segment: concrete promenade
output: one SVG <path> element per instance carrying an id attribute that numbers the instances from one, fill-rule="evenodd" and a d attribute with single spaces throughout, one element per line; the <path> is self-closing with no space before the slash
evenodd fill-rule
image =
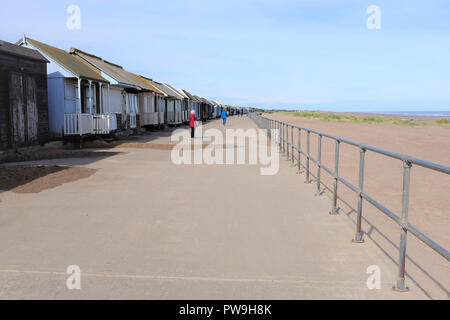
<path id="1" fill-rule="evenodd" d="M 10 191 L 0 193 L 0 299 L 301 299 L 421 299 L 425 296 L 408 280 L 411 292 L 397 293 L 391 289 L 397 274 L 396 266 L 368 239 L 362 244 L 353 244 L 354 226 L 344 215 L 328 215 L 331 205 L 329 198 L 315 196 L 315 187 L 304 183 L 304 175 L 298 175 L 282 155 L 278 175 L 260 176 L 260 165 L 174 165 L 170 159 L 171 151 L 154 148 L 126 148 L 112 149 L 123 153 L 109 157 L 82 159 L 57 159 L 36 162 L 40 164 L 73 165 L 99 169 L 93 176 L 34 194 L 18 194 Z M 81 290 L 66 289 L 66 267 L 77 264 L 81 269 Z M 381 270 L 382 289 L 368 290 L 366 268 L 376 264 Z M 137 142 L 166 145 L 171 143 L 169 132 L 156 132 L 129 143 Z M 248 117 L 231 117 L 227 124 L 228 128 L 257 128 Z M 213 119 L 203 127 L 223 129 L 221 121 Z"/>

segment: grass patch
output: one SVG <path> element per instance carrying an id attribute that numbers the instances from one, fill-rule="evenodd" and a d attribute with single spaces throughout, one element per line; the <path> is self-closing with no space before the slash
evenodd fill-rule
<path id="1" fill-rule="evenodd" d="M 282 114 L 299 117 L 311 118 L 328 121 L 349 121 L 353 122 L 374 123 L 391 123 L 400 125 L 417 126 L 422 125 L 426 125 L 427 123 L 423 121 L 418 121 L 404 120 L 379 116 L 355 115 L 339 114 L 323 112 L 307 112 L 281 111 Z M 450 123 L 447 119 L 438 119 L 441 120 L 445 120 L 448 122 L 438 122 L 441 123 Z"/>
<path id="2" fill-rule="evenodd" d="M 445 118 L 443 118 L 441 119 L 435 120 L 435 123 L 440 124 L 450 124 L 450 120 Z"/>

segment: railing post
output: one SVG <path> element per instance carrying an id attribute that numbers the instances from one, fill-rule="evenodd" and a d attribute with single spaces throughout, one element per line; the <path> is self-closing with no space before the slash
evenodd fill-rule
<path id="1" fill-rule="evenodd" d="M 291 126 L 291 165 L 294 166 L 294 137 L 293 139 L 294 126 Z"/>
<path id="2" fill-rule="evenodd" d="M 284 138 L 284 142 L 283 140 L 284 144 L 283 149 L 286 154 L 287 148 L 287 124 L 284 123 L 283 125 L 285 126 L 283 128 L 284 130 L 283 134 Z"/>
<path id="3" fill-rule="evenodd" d="M 406 246 L 408 222 L 409 193 L 410 189 L 410 175 L 411 163 L 405 160 L 403 163 L 403 179 L 402 202 L 402 212 L 401 221 L 402 227 L 400 239 L 399 257 L 398 272 L 398 278 L 396 284 L 394 287 L 395 291 L 404 292 L 409 291 L 409 288 L 405 284 L 405 274 L 406 252 Z"/>
<path id="4" fill-rule="evenodd" d="M 337 198 L 338 200 L 337 191 L 338 187 L 339 171 L 339 151 L 340 141 L 336 139 L 335 144 L 335 173 L 334 181 L 333 200 L 333 206 L 331 211 L 330 214 L 334 215 L 339 213 L 339 208 L 337 205 Z"/>
<path id="5" fill-rule="evenodd" d="M 281 127 L 281 123 L 282 122 L 278 121 L 278 127 L 279 133 L 278 131 L 279 139 L 279 145 L 281 152 L 282 150 L 282 136 Z"/>
<path id="6" fill-rule="evenodd" d="M 289 160 L 289 147 L 290 149 L 289 144 L 289 126 L 290 128 L 289 124 L 286 124 L 286 152 L 287 160 Z"/>
<path id="7" fill-rule="evenodd" d="M 310 132 L 311 131 L 307 130 L 307 151 L 306 168 L 306 179 L 305 183 L 309 184 L 311 183 L 310 176 L 309 178 L 310 174 L 309 166 L 310 164 Z"/>
<path id="8" fill-rule="evenodd" d="M 289 124 L 286 124 L 286 155 L 288 161 L 289 159 Z"/>
<path id="9" fill-rule="evenodd" d="M 301 172 L 301 130 L 302 129 L 298 128 L 298 144 L 297 142 L 298 150 L 298 154 L 297 165 L 298 169 L 297 174 L 300 174 Z"/>
<path id="10" fill-rule="evenodd" d="M 272 124 L 273 128 L 273 137 L 272 136 L 272 132 L 271 135 L 272 139 L 273 139 L 273 143 L 277 144 L 277 125 L 276 120 L 273 120 Z"/>
<path id="11" fill-rule="evenodd" d="M 358 206 L 357 211 L 356 232 L 355 237 L 352 242 L 358 243 L 362 243 L 364 242 L 363 238 L 362 227 L 361 229 L 362 223 L 362 211 L 363 197 L 362 197 L 364 182 L 364 174 L 365 154 L 366 150 L 364 148 L 360 148 L 360 154 L 359 177 L 359 183 Z"/>
<path id="12" fill-rule="evenodd" d="M 273 120 L 270 120 L 270 128 L 271 126 L 270 131 L 270 136 L 272 139 L 273 134 L 273 130 L 275 130 L 275 120 L 271 119 Z"/>
<path id="13" fill-rule="evenodd" d="M 322 151 L 321 153 L 322 145 L 322 136 L 320 133 L 318 136 L 318 156 L 317 181 L 317 191 L 316 196 L 320 196 L 321 194 L 320 186 L 321 184 L 321 157 Z"/>

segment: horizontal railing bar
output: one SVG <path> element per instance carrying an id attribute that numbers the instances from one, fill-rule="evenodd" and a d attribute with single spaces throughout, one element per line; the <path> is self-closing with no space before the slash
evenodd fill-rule
<path id="1" fill-rule="evenodd" d="M 298 129 L 311 132 L 312 133 L 348 144 L 371 151 L 404 161 L 437 171 L 445 173 L 450 175 L 450 166 L 447 166 L 425 160 L 414 157 L 407 155 L 394 152 L 380 148 L 365 144 L 350 140 L 325 133 L 316 130 L 305 128 L 300 126 L 290 125 L 291 126 Z M 288 124 L 288 123 L 280 121 L 280 123 L 284 124 Z"/>
<path id="2" fill-rule="evenodd" d="M 368 201 L 378 209 L 384 213 L 400 225 L 401 225 L 401 221 L 399 217 L 396 215 L 390 210 L 385 207 L 380 203 L 365 193 L 361 193 L 362 197 Z M 350 189 L 359 195 L 360 191 L 356 186 L 355 186 L 348 181 L 343 178 L 338 176 L 337 179 Z M 334 171 L 325 166 L 326 165 L 321 164 L 321 168 L 328 172 L 331 176 L 335 176 L 336 175 Z M 318 164 L 318 161 L 313 158 L 314 157 L 309 156 L 310 160 L 317 164 Z"/>
<path id="3" fill-rule="evenodd" d="M 385 207 L 380 203 L 365 193 L 363 192 L 362 191 L 361 196 L 378 209 L 384 213 L 401 226 L 402 226 L 400 217 L 399 217 L 394 213 L 390 210 Z"/>
<path id="4" fill-rule="evenodd" d="M 350 189 L 356 193 L 359 193 L 360 192 L 358 188 L 345 179 L 341 177 L 338 177 L 338 181 L 341 182 Z"/>
<path id="5" fill-rule="evenodd" d="M 449 251 L 444 248 L 432 240 L 427 236 L 410 224 L 408 222 L 407 229 L 409 231 L 420 240 L 430 247 L 431 248 L 449 261 L 450 259 L 450 255 Z"/>

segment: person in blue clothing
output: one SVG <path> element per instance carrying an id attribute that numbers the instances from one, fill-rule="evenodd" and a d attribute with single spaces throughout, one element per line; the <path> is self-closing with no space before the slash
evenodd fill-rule
<path id="1" fill-rule="evenodd" d="M 223 124 L 225 127 L 226 123 L 227 115 L 227 111 L 224 109 L 223 108 L 221 116 L 223 120 Z"/>

